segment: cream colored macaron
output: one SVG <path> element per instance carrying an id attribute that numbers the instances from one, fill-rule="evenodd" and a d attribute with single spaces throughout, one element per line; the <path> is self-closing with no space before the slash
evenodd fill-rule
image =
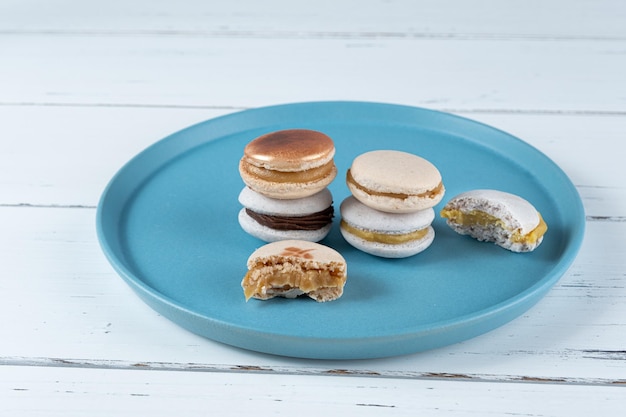
<path id="1" fill-rule="evenodd" d="M 327 246 L 312 242 L 297 240 L 283 240 L 265 245 L 254 251 L 247 260 L 248 271 L 241 283 L 246 300 L 253 298 L 265 300 L 275 297 L 295 298 L 301 295 L 305 295 L 319 302 L 331 301 L 341 297 L 347 278 L 347 265 L 345 260 L 339 252 Z"/>
<path id="2" fill-rule="evenodd" d="M 468 235 L 478 240 L 492 242 L 506 249 L 516 252 L 531 252 L 540 245 L 547 230 L 547 226 L 541 215 L 530 202 L 517 195 L 497 190 L 482 189 L 461 193 L 450 200 L 441 211 L 441 215 L 450 227 L 459 234 Z"/>
<path id="3" fill-rule="evenodd" d="M 443 197 L 445 190 L 439 170 L 428 160 L 410 153 L 392 150 L 378 150 L 361 154 L 354 159 L 346 177 L 347 185 L 354 197 L 366 205 L 377 210 L 393 213 L 409 213 L 434 207 Z"/>
<path id="4" fill-rule="evenodd" d="M 335 152 L 334 143 L 330 137 L 321 132 L 305 129 L 287 129 L 268 133 L 256 138 L 247 144 L 244 149 L 244 154 L 239 163 L 239 171 L 244 183 L 252 189 L 259 193 L 275 199 L 291 199 L 300 198 L 312 195 L 320 191 L 330 184 L 336 176 L 337 170 L 333 159 Z"/>

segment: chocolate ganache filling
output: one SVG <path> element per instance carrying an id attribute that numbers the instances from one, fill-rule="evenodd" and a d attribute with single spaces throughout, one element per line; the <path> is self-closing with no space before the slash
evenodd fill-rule
<path id="1" fill-rule="evenodd" d="M 301 216 L 281 216 L 262 214 L 258 213 L 246 208 L 246 213 L 253 219 L 261 225 L 277 230 L 318 230 L 332 222 L 332 219 L 334 215 L 334 209 L 332 205 L 324 210 L 312 214 Z"/>

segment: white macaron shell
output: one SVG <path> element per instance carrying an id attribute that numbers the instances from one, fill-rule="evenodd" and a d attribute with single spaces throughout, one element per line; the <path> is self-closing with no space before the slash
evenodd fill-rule
<path id="1" fill-rule="evenodd" d="M 431 225 L 435 217 L 434 209 L 430 208 L 411 213 L 388 213 L 376 210 L 369 207 L 362 203 L 353 196 L 349 196 L 341 203 L 340 210 L 342 219 L 349 224 L 359 229 L 382 233 L 395 234 L 409 233 L 418 230 L 424 229 Z"/>
<path id="2" fill-rule="evenodd" d="M 329 233 L 332 227 L 332 223 L 316 230 L 278 230 L 262 225 L 257 222 L 247 214 L 245 208 L 240 210 L 238 217 L 239 224 L 245 232 L 257 238 L 266 242 L 274 242 L 286 240 L 300 240 L 312 242 L 317 242 L 325 238 Z"/>
<path id="3" fill-rule="evenodd" d="M 239 195 L 239 202 L 245 207 L 257 213 L 270 215 L 287 216 L 301 216 L 319 212 L 324 210 L 331 206 L 333 201 L 331 192 L 325 188 L 313 195 L 297 199 L 286 200 L 271 198 L 254 191 L 248 187 L 244 187 Z"/>
<path id="4" fill-rule="evenodd" d="M 464 212 L 469 212 L 475 210 L 481 211 L 498 218 L 504 222 L 509 229 L 520 229 L 521 234 L 526 234 L 530 232 L 538 226 L 540 221 L 538 212 L 534 206 L 528 201 L 517 195 L 497 190 L 485 189 L 480 189 L 462 193 L 454 197 L 447 205 L 461 210 Z"/>
<path id="5" fill-rule="evenodd" d="M 387 258 L 406 258 L 417 254 L 427 249 L 432 243 L 435 237 L 435 233 L 433 228 L 429 225 L 427 235 L 420 239 L 400 244 L 388 244 L 368 241 L 350 233 L 342 228 L 340 230 L 345 240 L 351 245 L 357 249 L 375 256 Z"/>

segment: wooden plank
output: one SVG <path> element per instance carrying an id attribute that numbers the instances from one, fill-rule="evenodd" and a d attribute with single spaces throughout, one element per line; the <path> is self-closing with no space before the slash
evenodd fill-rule
<path id="1" fill-rule="evenodd" d="M 248 415 L 254 413 L 264 415 L 292 415 L 295 409 L 302 416 L 317 416 L 324 413 L 346 413 L 367 416 L 414 416 L 419 413 L 435 416 L 516 415 L 533 416 L 586 416 L 596 414 L 606 416 L 618 415 L 626 404 L 623 388 L 607 386 L 590 386 L 535 383 L 473 383 L 443 380 L 421 380 L 319 376 L 301 377 L 265 374 L 252 376 L 244 373 L 147 371 L 143 370 L 108 370 L 69 368 L 3 367 L 0 377 L 0 390 L 3 400 L 0 404 L 0 413 L 13 416 L 123 416 L 149 415 L 153 416 L 225 414 L 230 415 Z"/>
<path id="2" fill-rule="evenodd" d="M 55 107 L 46 106 L 24 107 L 0 106 L 0 119 L 4 125 L 5 135 L 0 141 L 0 205 L 29 205 L 82 206 L 95 207 L 108 182 L 119 169 L 134 156 L 147 147 L 170 134 L 201 121 L 228 113 L 234 110 L 135 108 L 100 107 Z"/>
<path id="3" fill-rule="evenodd" d="M 129 35 L 119 36 L 56 36 L 7 34 L 0 45 L 3 61 L 10 64 L 0 66 L 0 104 L 53 104 L 195 106 L 242 108 L 298 101 L 349 100 L 379 101 L 467 110 L 554 111 L 624 114 L 624 106 L 626 62 L 620 53 L 626 41 L 539 42 L 527 40 L 463 40 L 395 39 L 367 40 L 321 39 L 213 38 L 191 37 L 181 42 L 178 37 Z M 568 70 L 568 77 L 563 77 L 563 69 Z"/>
<path id="4" fill-rule="evenodd" d="M 0 13 L 0 27 L 4 32 L 61 34 L 72 33 L 145 33 L 163 35 L 253 37 L 332 37 L 349 38 L 420 37 L 445 39 L 456 38 L 529 38 L 534 39 L 625 38 L 626 32 L 623 22 L 623 3 L 618 0 L 578 0 L 573 3 L 560 1 L 545 2 L 533 0 L 522 3 L 508 2 L 504 8 L 499 0 L 483 0 L 467 5 L 463 0 L 394 0 L 344 0 L 339 2 L 331 0 L 319 0 L 314 3 L 274 0 L 261 2 L 247 1 L 210 2 L 198 0 L 184 0 L 173 3 L 166 0 L 126 2 L 122 0 L 112 0 L 95 5 L 79 1 L 67 1 L 49 4 L 22 0 L 4 0 L 4 13 Z"/>

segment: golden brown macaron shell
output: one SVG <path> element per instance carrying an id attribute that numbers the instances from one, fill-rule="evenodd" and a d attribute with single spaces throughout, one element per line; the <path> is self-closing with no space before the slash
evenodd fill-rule
<path id="1" fill-rule="evenodd" d="M 239 170 L 242 178 L 247 185 L 254 190 L 269 197 L 282 199 L 299 198 L 314 194 L 328 185 L 336 176 L 337 170 L 333 160 L 335 149 L 332 139 L 328 136 L 320 132 L 304 129 L 288 129 L 269 133 L 261 136 L 248 143 L 244 149 L 244 154 L 239 165 Z"/>

